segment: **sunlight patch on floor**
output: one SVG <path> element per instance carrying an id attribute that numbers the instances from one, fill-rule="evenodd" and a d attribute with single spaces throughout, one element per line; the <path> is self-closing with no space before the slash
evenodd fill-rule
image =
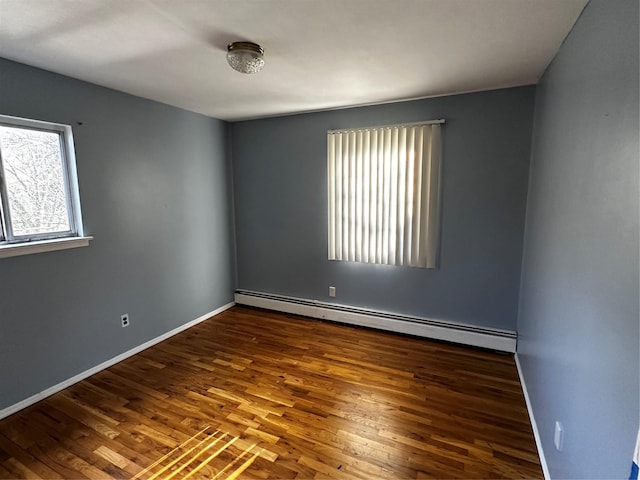
<path id="1" fill-rule="evenodd" d="M 134 476 L 132 480 L 161 480 L 201 478 L 233 480 L 239 477 L 261 454 L 264 450 L 255 443 L 249 444 L 246 439 L 231 435 L 208 426 Z"/>

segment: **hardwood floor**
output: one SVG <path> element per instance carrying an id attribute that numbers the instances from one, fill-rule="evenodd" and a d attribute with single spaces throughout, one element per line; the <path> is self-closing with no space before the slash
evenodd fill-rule
<path id="1" fill-rule="evenodd" d="M 277 478 L 332 479 L 415 478 L 543 478 L 531 428 L 512 356 L 237 306 L 0 422 L 0 478 L 133 478 L 137 479 L 220 478 L 272 479 Z"/>

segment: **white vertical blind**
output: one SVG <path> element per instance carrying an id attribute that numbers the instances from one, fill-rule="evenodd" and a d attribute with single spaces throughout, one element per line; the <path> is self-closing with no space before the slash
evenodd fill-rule
<path id="1" fill-rule="evenodd" d="M 432 268 L 436 268 L 439 219 L 439 197 L 441 150 L 441 121 L 416 124 L 387 126 L 328 132 L 328 258 L 335 260 Z"/>

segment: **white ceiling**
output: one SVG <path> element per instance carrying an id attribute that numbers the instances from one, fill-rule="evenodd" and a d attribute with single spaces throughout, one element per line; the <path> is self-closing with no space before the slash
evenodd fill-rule
<path id="1" fill-rule="evenodd" d="M 0 56 L 225 120 L 235 120 L 531 84 L 537 83 L 588 0 L 0 0 Z M 256 75 L 237 74 L 226 63 L 226 44 L 242 40 L 257 42 L 265 48 L 266 67 Z"/>

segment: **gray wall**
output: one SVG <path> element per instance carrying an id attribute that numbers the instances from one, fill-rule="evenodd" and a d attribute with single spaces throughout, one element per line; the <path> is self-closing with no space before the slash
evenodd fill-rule
<path id="1" fill-rule="evenodd" d="M 638 65 L 638 0 L 591 0 L 539 85 L 537 91 L 520 306 L 518 352 L 552 478 L 628 478 L 639 418 L 639 259 L 638 226 L 639 220 Z M 553 442 L 554 421 L 559 420 L 565 427 L 564 451 L 556 452 Z"/>
<path id="2" fill-rule="evenodd" d="M 238 262 L 238 288 L 329 301 L 328 286 L 337 286 L 337 303 L 492 327 L 516 330 L 516 321 L 534 97 L 534 86 L 488 92 L 243 122 L 232 124 L 232 142 Z M 435 270 L 327 261 L 327 204 L 326 131 L 330 129 L 398 123 L 433 119 L 445 117 L 444 138 L 442 234 L 440 268 Z"/>
<path id="3" fill-rule="evenodd" d="M 227 125 L 220 121 L 0 59 L 0 113 L 73 125 L 82 208 L 86 232 L 96 237 L 89 247 L 0 260 L 0 409 L 6 407 L 232 301 L 235 276 L 229 161 L 227 149 Z M 120 313 L 130 313 L 131 325 L 123 330 L 120 325 Z"/>

